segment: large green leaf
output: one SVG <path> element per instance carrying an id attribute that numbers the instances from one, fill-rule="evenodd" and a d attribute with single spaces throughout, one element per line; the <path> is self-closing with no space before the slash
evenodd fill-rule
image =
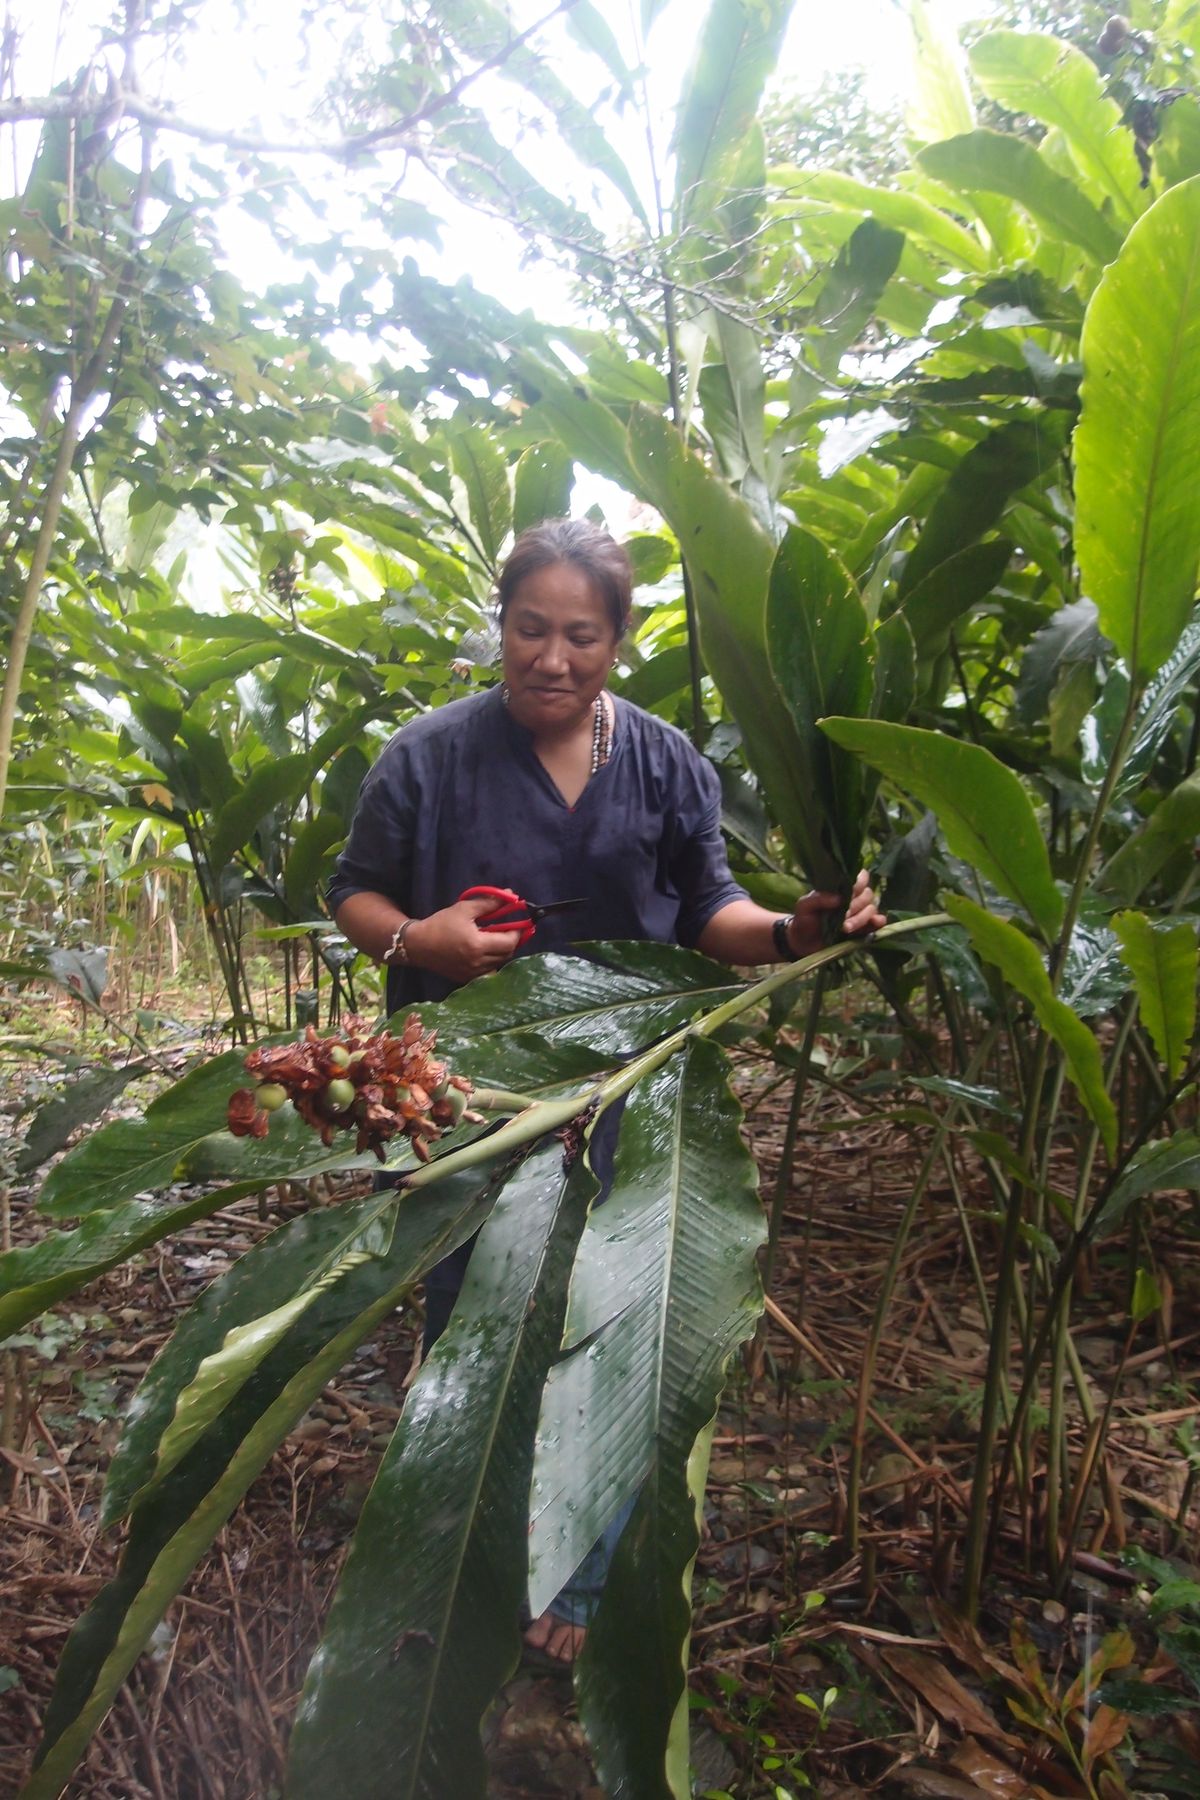
<path id="1" fill-rule="evenodd" d="M 1054 938 L 1062 921 L 1063 901 L 1053 881 L 1046 847 L 1031 803 L 1017 776 L 983 748 L 935 732 L 883 722 L 834 718 L 823 721 L 822 727 L 836 742 L 857 753 L 936 812 L 950 850 L 967 861 L 1004 894 L 1023 907 L 1047 939 Z"/>
<path id="2" fill-rule="evenodd" d="M 501 450 L 487 431 L 478 426 L 464 424 L 448 430 L 453 469 L 466 490 L 471 525 L 489 570 L 497 569 L 503 543 L 512 525 L 512 508 L 507 465 Z"/>
<path id="3" fill-rule="evenodd" d="M 317 1303 L 322 1293 L 362 1263 L 387 1254 L 395 1219 L 396 1201 L 394 1192 L 354 1209 L 334 1209 L 340 1230 L 288 1299 L 228 1331 L 219 1346 L 206 1355 L 189 1382 L 177 1392 L 173 1413 L 159 1439 L 153 1470 L 154 1479 L 160 1479 L 182 1459 L 237 1394 L 268 1355 L 281 1342 L 305 1310 Z"/>
<path id="4" fill-rule="evenodd" d="M 685 449 L 668 421 L 639 406 L 630 422 L 629 439 L 631 458 L 643 491 L 673 527 L 691 575 L 705 661 L 741 730 L 750 762 L 773 812 L 809 879 L 816 885 L 836 890 L 847 875 L 835 855 L 811 837 L 812 798 L 803 778 L 801 745 L 787 706 L 769 669 L 766 634 L 766 604 L 773 550 L 744 503 L 695 456 Z"/>
<path id="5" fill-rule="evenodd" d="M 958 193 L 998 193 L 1018 202 L 1053 239 L 1063 239 L 1078 246 L 1100 265 L 1111 262 L 1121 247 L 1121 234 L 1073 181 L 1057 172 L 1037 148 L 1024 139 L 981 128 L 927 147 L 918 153 L 918 161 L 929 174 Z"/>
<path id="6" fill-rule="evenodd" d="M 638 1504 L 621 1537 L 597 1616 L 590 1630 L 578 1676 L 581 1709 L 605 1791 L 638 1800 L 683 1800 L 689 1795 L 686 1673 L 692 1575 L 712 1427 L 729 1357 L 751 1330 L 760 1302 L 754 1254 L 763 1237 L 763 1217 L 754 1197 L 754 1169 L 741 1144 L 721 1062 L 707 1045 L 693 1045 L 683 1066 L 663 1072 L 657 1092 L 637 1117 L 626 1119 L 617 1176 L 627 1184 L 611 1198 L 647 1260 L 639 1269 L 615 1219 L 608 1224 L 600 1208 L 591 1221 L 593 1258 L 580 1257 L 567 1330 L 581 1332 L 589 1315 L 598 1324 L 597 1358 L 581 1345 L 562 1369 L 588 1364 L 576 1391 L 584 1409 L 580 1465 L 630 1454 L 629 1435 L 652 1434 L 651 1457 Z M 621 1437 L 603 1367 L 607 1359 L 631 1409 Z M 625 1268 L 629 1285 L 623 1295 L 606 1275 L 613 1258 Z M 668 1201 L 655 1207 L 645 1178 L 657 1163 L 654 1185 L 665 1185 Z M 662 1312 L 647 1331 L 655 1287 Z M 561 1474 L 572 1422 L 565 1410 Z M 570 1375 L 557 1401 L 569 1405 Z"/>
<path id="7" fill-rule="evenodd" d="M 1166 192 L 1133 228 L 1119 257 L 1097 286 L 1086 314 L 1083 335 L 1082 413 L 1075 435 L 1076 550 L 1084 588 L 1097 605 L 1101 629 L 1115 643 L 1135 680 L 1142 682 L 1164 663 L 1179 639 L 1195 603 L 1200 550 L 1200 176 Z"/>
<path id="8" fill-rule="evenodd" d="M 161 1471 L 160 1454 L 165 1436 L 172 1428 L 180 1401 L 231 1337 L 276 1313 L 310 1288 L 318 1275 L 337 1260 L 344 1247 L 377 1218 L 383 1205 L 395 1212 L 398 1197 L 396 1191 L 337 1206 L 317 1209 L 282 1225 L 238 1259 L 228 1271 L 210 1284 L 189 1308 L 146 1375 L 129 1410 L 122 1436 L 108 1469 L 101 1521 L 110 1525 L 125 1515 L 139 1491 Z M 210 1413 L 206 1426 L 215 1417 L 219 1407 Z"/>
<path id="9" fill-rule="evenodd" d="M 697 1436 L 714 1412 L 729 1351 L 750 1331 L 761 1299 L 754 1256 L 764 1234 L 764 1219 L 754 1199 L 754 1168 L 738 1136 L 739 1110 L 728 1090 L 725 1057 L 708 1043 L 694 1041 L 634 1091 L 623 1119 L 612 1194 L 592 1215 L 575 1263 L 562 1358 L 547 1381 L 535 1461 L 530 1548 L 530 1605 L 535 1614 L 543 1610 L 623 1503 L 661 1463 L 664 1507 L 670 1510 Z M 657 1554 L 675 1555 L 679 1583 L 694 1550 L 694 1525 L 676 1509 L 661 1520 Z M 669 1722 L 677 1696 L 646 1695 L 644 1705 Z M 679 1678 L 687 1611 L 673 1645 Z M 674 1529 L 681 1534 L 673 1550 L 667 1541 Z"/>
<path id="10" fill-rule="evenodd" d="M 1137 707 L 1120 776 L 1112 793 L 1115 801 L 1134 793 L 1146 783 L 1164 746 L 1190 699 L 1200 663 L 1200 620 L 1194 618 L 1185 627 L 1174 648 L 1146 684 Z M 1096 786 L 1104 780 L 1116 751 L 1130 694 L 1130 681 L 1123 665 L 1110 666 L 1099 700 L 1087 718 L 1082 735 L 1081 772 L 1085 780 Z"/>
<path id="11" fill-rule="evenodd" d="M 1115 1108 L 1106 1088 L 1103 1065 L 1097 1040 L 1078 1016 L 1054 992 L 1046 969 L 1034 944 L 1013 925 L 960 896 L 946 896 L 946 910 L 967 929 L 979 957 L 997 967 L 1008 983 L 1029 1001 L 1040 1024 L 1062 1049 L 1068 1073 L 1098 1130 L 1110 1158 L 1115 1157 L 1118 1127 Z"/>
<path id="12" fill-rule="evenodd" d="M 400 1207 L 388 1257 L 359 1263 L 306 1310 L 208 1431 L 162 1482 L 150 1484 L 134 1510 L 120 1570 L 73 1630 L 60 1663 L 37 1767 L 24 1791 L 25 1800 L 54 1800 L 161 1616 L 248 1487 L 278 1445 L 357 1346 L 400 1301 L 425 1268 L 480 1226 L 495 1197 L 469 1170 Z"/>
<path id="13" fill-rule="evenodd" d="M 297 752 L 280 759 L 263 762 L 244 782 L 236 795 L 223 806 L 215 819 L 209 845 L 212 867 L 219 871 L 253 835 L 271 812 L 281 806 L 290 811 L 297 803 L 311 780 L 311 763 L 308 753 Z"/>
<path id="14" fill-rule="evenodd" d="M 1142 1018 L 1171 1081 L 1177 1080 L 1186 1062 L 1196 1020 L 1198 955 L 1195 924 L 1188 918 L 1155 925 L 1141 912 L 1127 911 L 1115 916 L 1112 924 L 1120 942 L 1123 959 L 1134 978 Z"/>
<path id="15" fill-rule="evenodd" d="M 781 188 L 788 197 L 819 201 L 878 222 L 945 253 L 956 266 L 981 273 L 989 267 L 989 256 L 979 240 L 947 213 L 914 193 L 873 187 L 837 170 L 791 170 L 782 166 L 771 171 L 772 184 Z"/>
<path id="16" fill-rule="evenodd" d="M 958 619 L 978 605 L 997 585 L 1013 553 L 1013 544 L 1008 538 L 995 538 L 951 553 L 908 589 L 903 605 L 903 615 L 911 630 L 919 663 L 928 664 L 945 652 L 951 629 Z"/>
<path id="17" fill-rule="evenodd" d="M 1054 690 L 1064 672 L 1078 666 L 1093 667 L 1100 653 L 1102 643 L 1094 604 L 1090 600 L 1082 599 L 1062 606 L 1030 641 L 1022 661 L 1015 697 L 1014 711 L 1024 723 L 1034 723 L 1046 716 Z"/>
<path id="18" fill-rule="evenodd" d="M 723 195 L 721 176 L 727 160 L 737 155 L 756 118 L 765 82 L 773 69 L 792 8 L 792 0 L 711 0 L 685 81 L 676 116 L 674 146 L 676 163 L 675 228 L 708 214 Z"/>
<path id="19" fill-rule="evenodd" d="M 968 131 L 974 123 L 975 113 L 958 45 L 926 0 L 909 0 L 908 16 L 913 35 L 914 91 L 908 109 L 908 124 L 917 142 L 934 142 Z"/>
<path id="20" fill-rule="evenodd" d="M 16 1160 L 17 1173 L 26 1173 L 61 1149 L 73 1132 L 82 1125 L 91 1123 L 131 1082 L 147 1072 L 153 1066 L 147 1060 L 134 1060 L 119 1066 L 88 1069 L 59 1094 L 40 1106 L 32 1118 Z"/>
<path id="21" fill-rule="evenodd" d="M 248 1184 L 215 1189 L 180 1206 L 134 1200 L 89 1217 L 74 1231 L 48 1234 L 37 1242 L 0 1254 L 0 1340 L 21 1328 L 25 1323 L 104 1272 L 197 1219 L 207 1217 L 246 1193 Z"/>
<path id="22" fill-rule="evenodd" d="M 857 226 L 833 263 L 811 308 L 806 326 L 806 349 L 818 369 L 829 380 L 836 376 L 843 353 L 856 343 L 872 320 L 877 306 L 898 265 L 905 241 L 902 233 L 868 216 Z"/>
<path id="23" fill-rule="evenodd" d="M 1017 493 L 1054 470 L 1066 439 L 1067 424 L 1064 416 L 1048 415 L 1034 419 L 1016 419 L 992 430 L 960 459 L 928 513 L 913 551 L 909 554 L 900 583 L 901 594 L 912 594 L 941 564 L 962 553 L 999 522 L 1009 501 Z M 999 549 L 990 552 L 999 558 Z"/>
<path id="24" fill-rule="evenodd" d="M 294 1800 L 348 1791 L 367 1800 L 438 1800 L 484 1794 L 486 1774 L 479 1730 L 484 1709 L 518 1658 L 517 1618 L 525 1587 L 529 1488 L 539 1402 L 550 1362 L 559 1346 L 568 1274 L 594 1182 L 581 1163 L 569 1173 L 561 1144 L 552 1140 L 531 1155 L 503 1190 L 478 1241 L 450 1325 L 423 1367 L 367 1501 L 320 1649 L 311 1667 L 291 1743 L 288 1795 Z"/>
<path id="25" fill-rule="evenodd" d="M 1012 114 L 1027 115 L 1061 132 L 1080 171 L 1131 221 L 1143 208 L 1140 174 L 1131 130 L 1127 127 L 1116 102 L 1107 95 L 1097 67 L 1083 51 L 1064 39 L 1042 33 L 1003 30 L 988 33 L 973 45 L 968 55 L 972 73 L 985 93 Z"/>
<path id="26" fill-rule="evenodd" d="M 771 672 L 788 707 L 799 742 L 801 786 L 809 799 L 808 840 L 801 858 L 808 869 L 831 857 L 848 877 L 859 867 L 869 793 L 861 762 L 838 748 L 818 729 L 818 720 L 829 715 L 865 716 L 872 710 L 874 647 L 862 601 L 848 572 L 814 536 L 793 526 L 779 547 L 772 567 L 767 604 L 767 646 Z"/>
<path id="27" fill-rule="evenodd" d="M 526 1091 L 526 1083 L 552 1078 L 576 1079 L 613 1064 L 704 1011 L 733 997 L 745 986 L 731 972 L 694 951 L 637 941 L 586 945 L 587 959 L 554 954 L 516 958 L 496 975 L 467 985 L 436 1008 L 422 1008 L 424 1022 L 438 1031 L 438 1053 L 482 1084 Z"/>
<path id="28" fill-rule="evenodd" d="M 284 887 L 287 904 L 293 914 L 302 917 L 312 912 L 315 896 L 323 890 L 323 876 L 331 872 L 331 850 L 346 837 L 346 824 L 339 812 L 322 805 L 313 817 L 305 821 L 298 830 L 284 868 Z"/>
<path id="29" fill-rule="evenodd" d="M 740 481 L 747 465 L 765 487 L 769 487 L 764 430 L 765 383 L 759 334 L 744 323 L 717 311 L 715 317 L 715 333 L 723 361 L 702 371 L 700 382 L 706 422 L 711 426 L 710 403 L 712 390 L 705 382 L 718 374 L 721 379 L 727 396 L 725 412 L 740 455 L 742 467 L 734 472 Z"/>
<path id="30" fill-rule="evenodd" d="M 1194 1131 L 1184 1131 L 1141 1148 L 1130 1160 L 1090 1223 L 1089 1236 L 1099 1239 L 1114 1231 L 1130 1207 L 1138 1200 L 1150 1194 L 1183 1189 L 1200 1190 L 1200 1139 Z"/>
<path id="31" fill-rule="evenodd" d="M 531 431 L 539 428 L 562 444 L 574 460 L 628 489 L 637 489 L 636 475 L 631 465 L 625 428 L 611 409 L 590 395 L 584 384 L 570 379 L 561 368 L 557 369 L 520 352 L 514 358 L 514 367 L 536 402 L 524 422 Z"/>
<path id="32" fill-rule="evenodd" d="M 375 1166 L 370 1153 L 356 1157 L 350 1135 L 329 1151 L 290 1108 L 274 1116 L 267 1139 L 232 1138 L 225 1127 L 229 1094 L 246 1084 L 243 1051 L 231 1051 L 193 1070 L 149 1105 L 141 1119 L 118 1119 L 84 1139 L 51 1170 L 39 1196 L 39 1208 L 53 1217 L 81 1217 L 113 1208 L 145 1192 L 152 1192 L 184 1179 L 231 1179 L 255 1185 L 330 1169 Z"/>
<path id="33" fill-rule="evenodd" d="M 1129 903 L 1137 899 L 1176 853 L 1186 846 L 1190 849 L 1200 832 L 1200 776 L 1199 772 L 1184 780 L 1166 796 L 1142 827 L 1122 843 L 1097 876 L 1097 886 Z"/>
<path id="34" fill-rule="evenodd" d="M 557 442 L 534 444 L 522 454 L 516 466 L 512 525 L 516 535 L 548 518 L 564 517 L 568 512 L 573 481 L 573 462 L 568 450 Z"/>

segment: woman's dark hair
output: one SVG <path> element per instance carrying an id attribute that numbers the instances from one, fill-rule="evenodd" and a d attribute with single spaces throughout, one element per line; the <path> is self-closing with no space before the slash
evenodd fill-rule
<path id="1" fill-rule="evenodd" d="M 521 583 L 539 570 L 561 563 L 570 563 L 585 573 L 605 605 L 615 636 L 621 637 L 627 628 L 632 608 L 632 570 L 626 550 L 605 530 L 586 520 L 552 519 L 526 529 L 517 540 L 497 579 L 497 607 L 502 626 L 508 607 Z"/>

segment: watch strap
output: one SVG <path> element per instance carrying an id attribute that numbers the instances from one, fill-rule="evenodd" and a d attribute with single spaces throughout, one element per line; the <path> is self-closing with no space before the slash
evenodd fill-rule
<path id="1" fill-rule="evenodd" d="M 776 917 L 772 925 L 772 933 L 774 945 L 778 959 L 782 961 L 794 961 L 799 960 L 798 954 L 792 949 L 788 935 L 788 929 L 792 921 L 791 915 Z"/>

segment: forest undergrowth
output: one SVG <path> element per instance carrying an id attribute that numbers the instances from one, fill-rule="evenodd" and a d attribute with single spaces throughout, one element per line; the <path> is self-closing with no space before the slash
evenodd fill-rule
<path id="1" fill-rule="evenodd" d="M 1114 1368 L 1125 1364 L 1068 1591 L 1060 1602 L 1028 1548 L 1034 1521 L 1013 1509 L 1006 1517 L 977 1629 L 953 1610 L 987 1341 L 949 1185 L 931 1185 L 904 1260 L 878 1357 L 858 1553 L 846 1551 L 847 1447 L 874 1298 L 922 1153 L 921 1133 L 882 1114 L 902 1094 L 903 1071 L 874 1060 L 845 1082 L 831 1053 L 798 1133 L 764 1340 L 737 1362 L 717 1420 L 695 1583 L 690 1677 L 695 1794 L 783 1800 L 809 1789 L 825 1795 L 1054 1796 L 1200 1792 L 1194 1682 L 1200 1674 L 1200 1514 L 1196 1499 L 1200 1278 L 1182 1204 L 1176 1235 L 1169 1200 L 1158 1216 L 1154 1248 L 1165 1305 L 1130 1337 L 1127 1257 L 1090 1258 L 1073 1332 L 1101 1409 Z M 360 1510 L 415 1368 L 420 1309 L 387 1319 L 290 1434 L 159 1627 L 68 1791 L 73 1800 L 264 1800 L 282 1792 L 289 1722 Z M 180 1316 L 206 1285 L 288 1216 L 364 1191 L 362 1175 L 291 1184 L 235 1202 L 98 1280 L 19 1335 L 23 1417 L 0 1480 L 0 1794 L 15 1794 L 29 1763 L 67 1630 L 115 1570 L 120 1534 L 98 1530 L 99 1494 L 127 1400 Z M 518 1671 L 487 1722 L 496 1800 L 601 1800 L 567 1683 Z M 786 1134 L 787 1095 L 770 1060 L 741 1055 L 737 1077 L 764 1198 L 773 1192 Z M 37 1177 L 10 1190 L 12 1242 L 32 1243 L 47 1227 L 32 1209 Z M 972 1217 L 987 1220 L 988 1184 L 971 1151 L 958 1157 L 959 1193 Z M 1070 1454 L 1077 1467 L 1089 1453 L 1084 1421 L 1070 1418 Z M 79 1029 L 63 1002 L 54 1038 Z M 852 1040 L 856 989 L 840 1003 Z"/>

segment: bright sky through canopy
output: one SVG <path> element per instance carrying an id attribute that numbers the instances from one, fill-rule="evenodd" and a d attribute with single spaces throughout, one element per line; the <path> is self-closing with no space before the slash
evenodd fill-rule
<path id="1" fill-rule="evenodd" d="M 302 123 L 344 44 L 343 21 L 311 26 L 304 42 L 297 35 L 297 8 L 265 0 L 242 9 L 228 0 L 206 0 L 186 38 L 181 63 L 140 69 L 143 87 L 160 90 L 179 114 L 211 126 L 292 138 L 337 134 L 332 120 L 319 129 Z M 861 65 L 867 73 L 867 99 L 880 104 L 904 98 L 912 82 L 911 32 L 902 0 L 841 0 L 837 7 L 801 0 L 786 35 L 774 85 L 805 91 L 831 70 Z M 515 309 L 531 307 L 543 317 L 567 317 L 575 307 L 567 277 L 542 261 L 530 269 L 511 227 L 482 218 L 448 199 L 424 172 L 410 165 L 404 182 L 448 222 L 441 256 L 422 245 L 421 267 L 452 281 L 464 275 Z M 8 8 L 20 34 L 17 81 L 24 92 L 42 92 L 79 68 L 97 47 L 112 9 L 104 0 L 63 0 L 59 7 L 18 0 Z M 698 0 L 668 0 L 645 43 L 648 80 L 662 160 L 669 142 L 672 106 L 695 40 Z M 268 231 L 231 211 L 223 234 L 230 261 L 246 285 L 257 288 L 287 273 Z M 475 102 L 485 101 L 510 122 L 508 136 L 547 185 L 564 182 L 564 172 L 532 130 L 522 128 L 512 87 L 488 76 L 469 91 Z M 559 71 L 568 82 L 578 73 L 580 99 L 590 104 L 596 74 L 556 20 L 536 40 L 559 57 Z M 628 127 L 606 106 L 603 120 L 633 171 L 642 174 L 646 155 L 631 114 Z M 618 232 L 624 222 L 620 203 L 611 190 L 592 196 L 580 170 L 569 183 L 590 211 Z M 611 25 L 631 66 L 638 59 L 629 21 L 635 9 L 618 0 L 600 0 L 600 9 Z M 942 28 L 952 33 L 971 9 L 964 0 L 933 0 Z M 339 165 L 313 158 L 313 188 L 335 190 L 347 178 Z M 547 15 L 545 0 L 512 0 L 513 18 L 520 29 Z M 25 130 L 27 155 L 36 141 L 36 126 Z M 329 215 L 336 229 L 336 198 Z"/>

